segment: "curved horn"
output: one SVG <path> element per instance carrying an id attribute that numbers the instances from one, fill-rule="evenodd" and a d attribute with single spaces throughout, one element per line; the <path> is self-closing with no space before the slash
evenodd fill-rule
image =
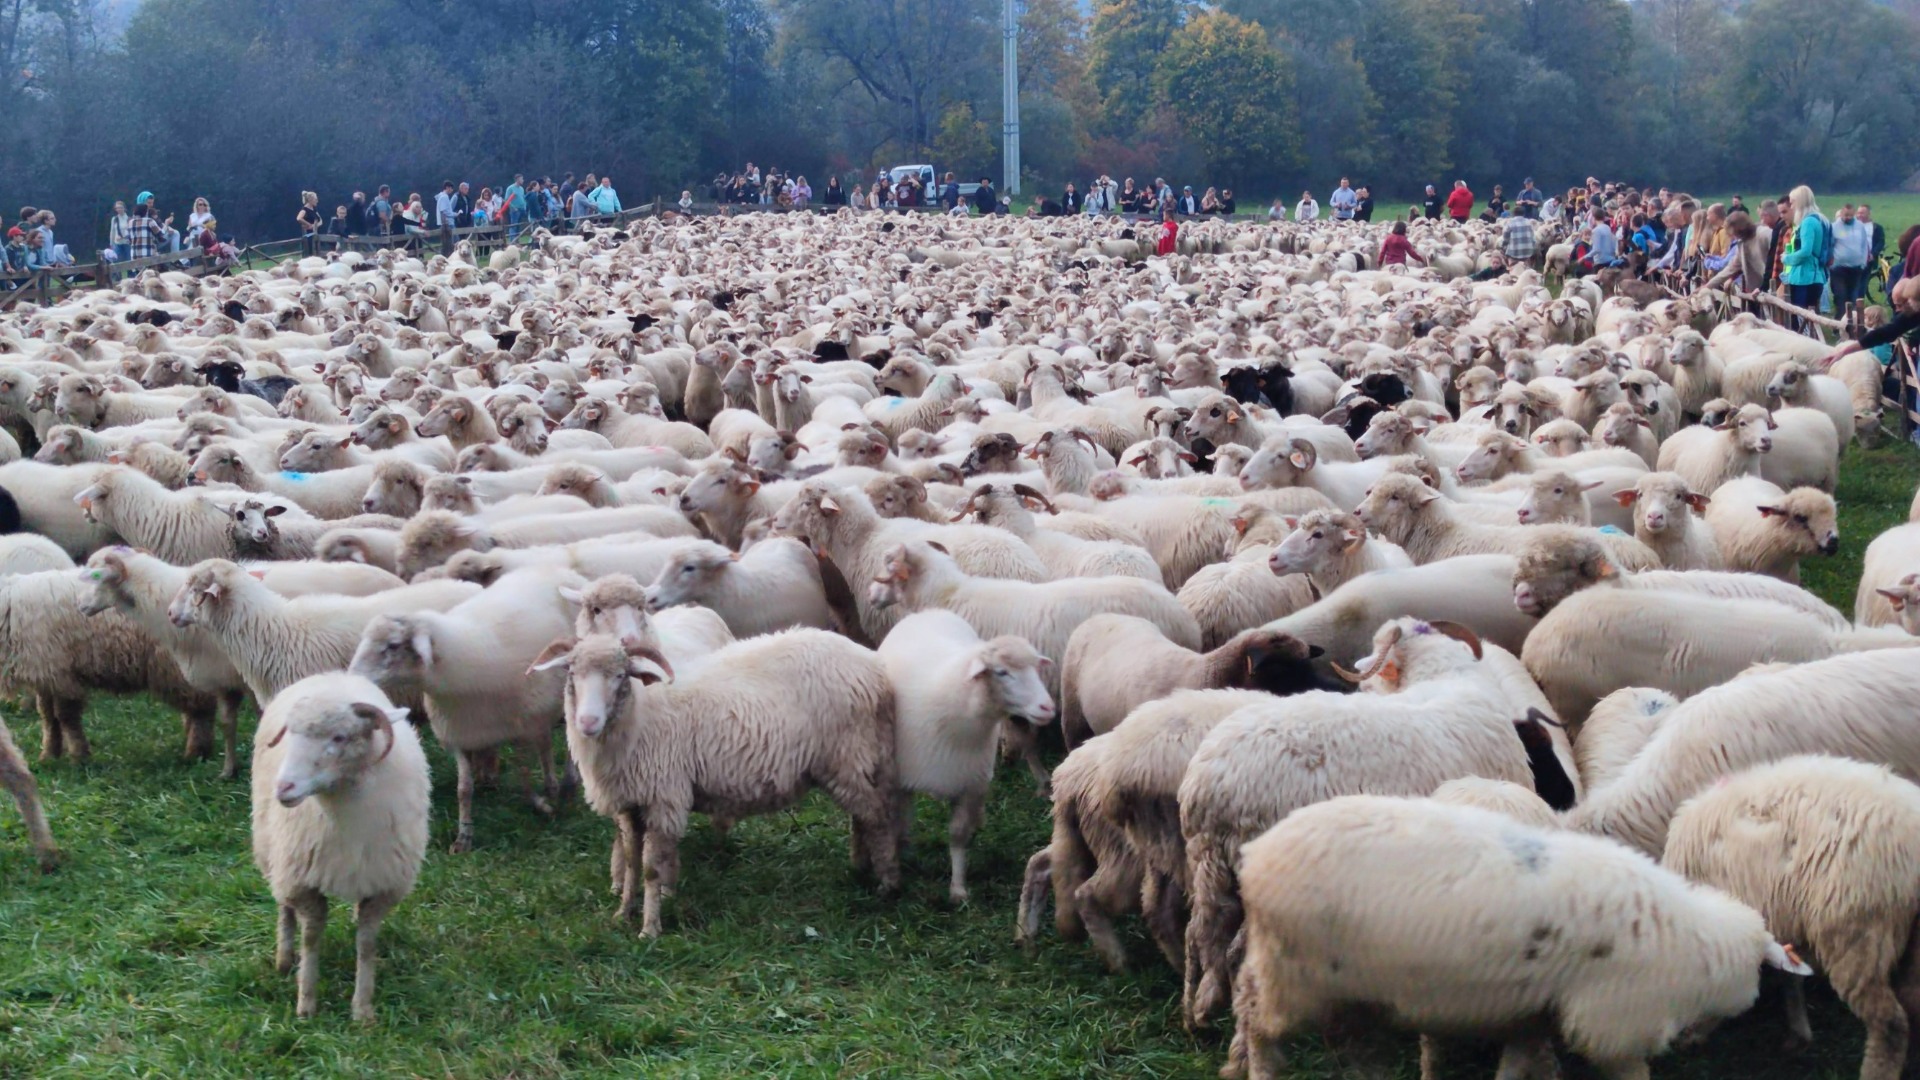
<path id="1" fill-rule="evenodd" d="M 1381 648 L 1375 661 L 1363 672 L 1355 672 L 1336 662 L 1330 662 L 1331 669 L 1342 678 L 1355 684 L 1361 683 L 1379 673 L 1389 661 L 1392 649 L 1399 643 L 1403 632 L 1400 627 L 1396 627 Z"/>
<path id="2" fill-rule="evenodd" d="M 1474 631 L 1462 624 L 1450 621 L 1430 621 L 1429 625 L 1442 634 L 1466 644 L 1471 650 L 1476 661 L 1483 659 L 1483 649 L 1481 639 Z"/>
<path id="3" fill-rule="evenodd" d="M 283 725 L 279 730 L 265 745 L 270 748 L 278 746 L 284 738 L 289 730 L 287 726 Z"/>
<path id="4" fill-rule="evenodd" d="M 1023 484 L 1014 484 L 1013 489 L 1014 493 L 1024 499 L 1031 499 L 1040 503 L 1048 513 L 1053 514 L 1059 513 L 1048 497 L 1029 485 Z"/>
<path id="5" fill-rule="evenodd" d="M 973 492 L 950 520 L 956 522 L 962 521 L 976 510 L 976 503 L 980 495 L 991 490 L 991 485 L 984 485 L 983 487 Z"/>
<path id="6" fill-rule="evenodd" d="M 671 664 L 657 648 L 637 641 L 628 641 L 623 639 L 622 644 L 628 658 L 647 659 L 659 666 L 670 680 L 676 678 Z"/>
<path id="7" fill-rule="evenodd" d="M 374 730 L 384 732 L 387 736 L 385 748 L 375 760 L 375 764 L 384 761 L 393 750 L 396 740 L 396 736 L 391 723 L 384 711 L 374 708 L 372 720 Z"/>

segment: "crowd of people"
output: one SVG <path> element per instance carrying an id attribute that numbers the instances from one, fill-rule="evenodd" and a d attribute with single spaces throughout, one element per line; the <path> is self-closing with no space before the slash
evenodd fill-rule
<path id="1" fill-rule="evenodd" d="M 304 191 L 294 222 L 311 251 L 322 234 L 339 237 L 403 237 L 414 241 L 432 231 L 503 225 L 510 240 L 535 227 L 555 228 L 582 219 L 619 213 L 623 208 L 610 176 L 589 173 L 579 181 L 569 172 L 556 182 L 549 176 L 529 178 L 519 173 L 498 190 L 482 184 L 476 193 L 469 181 L 444 180 L 430 205 L 417 191 L 396 199 L 389 185 L 379 185 L 370 201 L 365 191 L 354 191 L 347 202 L 336 205 L 330 219 L 320 212 L 318 194 Z"/>
<path id="2" fill-rule="evenodd" d="M 176 227 L 174 213 L 161 214 L 152 192 L 142 191 L 136 197 L 131 211 L 124 201 L 116 201 L 108 220 L 108 245 L 98 251 L 98 259 L 112 263 L 172 254 L 206 255 L 218 266 L 231 265 L 240 252 L 232 240 L 219 234 L 219 223 L 206 198 L 195 199 L 184 230 Z M 6 230 L 4 248 L 0 250 L 0 273 L 18 274 L 41 270 L 58 271 L 75 266 L 79 260 L 68 245 L 56 241 L 54 230 L 58 220 L 53 210 L 22 206 L 17 222 Z"/>

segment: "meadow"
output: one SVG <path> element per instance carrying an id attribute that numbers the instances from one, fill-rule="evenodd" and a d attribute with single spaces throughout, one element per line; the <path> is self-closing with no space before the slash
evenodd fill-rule
<path id="1" fill-rule="evenodd" d="M 218 763 L 181 763 L 178 720 L 147 699 L 96 698 L 87 712 L 96 758 L 35 766 L 64 862 L 51 876 L 37 872 L 16 814 L 0 808 L 0 1078 L 313 1076 L 564 1077 L 1211 1077 L 1224 1058 L 1224 1039 L 1187 1035 L 1176 1018 L 1177 981 L 1142 935 L 1129 929 L 1136 970 L 1110 975 L 1086 946 L 1044 935 L 1032 952 L 1012 944 L 1021 868 L 1048 837 L 1047 807 L 1021 769 L 1002 771 L 972 858 L 973 903 L 957 910 L 946 902 L 945 808 L 922 801 L 899 900 L 878 900 L 849 869 L 845 817 L 816 795 L 796 811 L 743 822 L 726 841 L 698 822 L 684 845 L 681 895 L 667 907 L 667 936 L 650 943 L 614 920 L 605 859 L 613 827 L 575 801 L 547 820 L 522 799 L 513 773 L 477 799 L 477 849 L 452 856 L 452 761 L 434 745 L 434 839 L 417 891 L 389 917 L 380 938 L 379 1026 L 365 1029 L 347 1019 L 353 961 L 350 917 L 336 905 L 323 956 L 320 1016 L 295 1022 L 293 978 L 273 971 L 274 905 L 250 858 L 247 782 L 218 780 Z M 1655 1061 L 1652 1075 L 1669 1079 L 1836 1080 L 1857 1075 L 1860 1025 L 1816 982 L 1813 1049 L 1789 1052 L 1775 997 L 1697 1046 Z M 1847 451 L 1838 492 L 1843 534 L 1841 554 L 1806 564 L 1806 585 L 1849 613 L 1866 543 L 1905 516 L 1920 472 L 1920 451 L 1893 439 L 1880 449 Z M 1294 1044 L 1295 1078 L 1326 1080 L 1341 1074 L 1312 1038 Z M 41 749 L 38 722 L 10 701 L 0 711 L 30 759 Z M 1920 216 L 1920 197 L 1879 198 L 1890 234 Z M 1491 1076 L 1491 1053 L 1451 1061 L 1448 1078 Z M 1418 1075 L 1409 1036 L 1400 1075 Z"/>

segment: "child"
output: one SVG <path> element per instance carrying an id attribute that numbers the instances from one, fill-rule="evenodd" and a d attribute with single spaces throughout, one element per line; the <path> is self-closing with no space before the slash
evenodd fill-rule
<path id="1" fill-rule="evenodd" d="M 1168 256 L 1175 253 L 1179 226 L 1171 210 L 1163 211 L 1163 218 L 1156 246 L 1156 253 L 1161 256 Z"/>

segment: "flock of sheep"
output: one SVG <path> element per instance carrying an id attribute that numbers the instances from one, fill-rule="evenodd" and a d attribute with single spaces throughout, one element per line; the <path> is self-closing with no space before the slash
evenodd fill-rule
<path id="1" fill-rule="evenodd" d="M 1016 934 L 1034 943 L 1045 920 L 1123 966 L 1119 921 L 1135 915 L 1183 983 L 1181 1015 L 1195 1029 L 1235 1016 L 1226 1074 L 1279 1076 L 1288 1035 L 1321 1028 L 1365 1067 L 1392 1026 L 1419 1032 L 1429 1079 L 1449 1036 L 1503 1040 L 1502 1080 L 1556 1075 L 1556 1048 L 1585 1057 L 1610 1080 L 1647 1077 L 1647 1058 L 1754 1003 L 1763 966 L 1824 975 L 1868 1028 L 1865 1080 L 1899 1075 L 1920 982 L 1920 662 L 1920 523 L 1874 540 L 1852 620 L 1798 586 L 1798 562 L 1837 551 L 1834 487 L 1842 448 L 1879 433 L 1878 367 L 1864 355 L 1821 373 L 1826 347 L 1701 295 L 1640 305 L 1573 280 L 1555 298 L 1533 272 L 1478 285 L 1459 277 L 1498 245 L 1487 226 L 1420 224 L 1452 260 L 1444 272 L 1367 269 L 1377 237 L 1361 226 L 1196 224 L 1167 259 L 1107 222 L 741 215 L 554 238 L 490 257 L 338 256 L 216 279 L 161 273 L 0 318 L 0 506 L 21 530 L 0 540 L 0 684 L 38 706 L 44 759 L 90 755 L 82 714 L 90 694 L 147 692 L 182 714 L 188 758 L 220 753 L 237 776 L 243 704 L 259 705 L 251 759 L 254 855 L 279 905 L 278 965 L 298 969 L 298 1015 L 317 1010 L 317 951 L 329 899 L 357 905 L 356 1018 L 373 1018 L 376 933 L 425 857 L 430 788 L 417 717 L 458 762 L 456 853 L 472 849 L 474 789 L 512 746 L 536 808 L 551 814 L 573 788 L 613 824 L 609 871 L 621 915 L 660 935 L 692 812 L 723 829 L 822 789 L 850 818 L 854 864 L 890 892 L 915 792 L 950 803 L 951 899 L 967 901 L 967 852 L 998 760 L 1019 756 L 1053 802 L 1052 841 L 1026 864 Z M 30 773 L 8 737 L 0 768 L 45 865 L 57 854 Z M 1792 1029 L 1811 1037 L 1791 978 Z"/>

